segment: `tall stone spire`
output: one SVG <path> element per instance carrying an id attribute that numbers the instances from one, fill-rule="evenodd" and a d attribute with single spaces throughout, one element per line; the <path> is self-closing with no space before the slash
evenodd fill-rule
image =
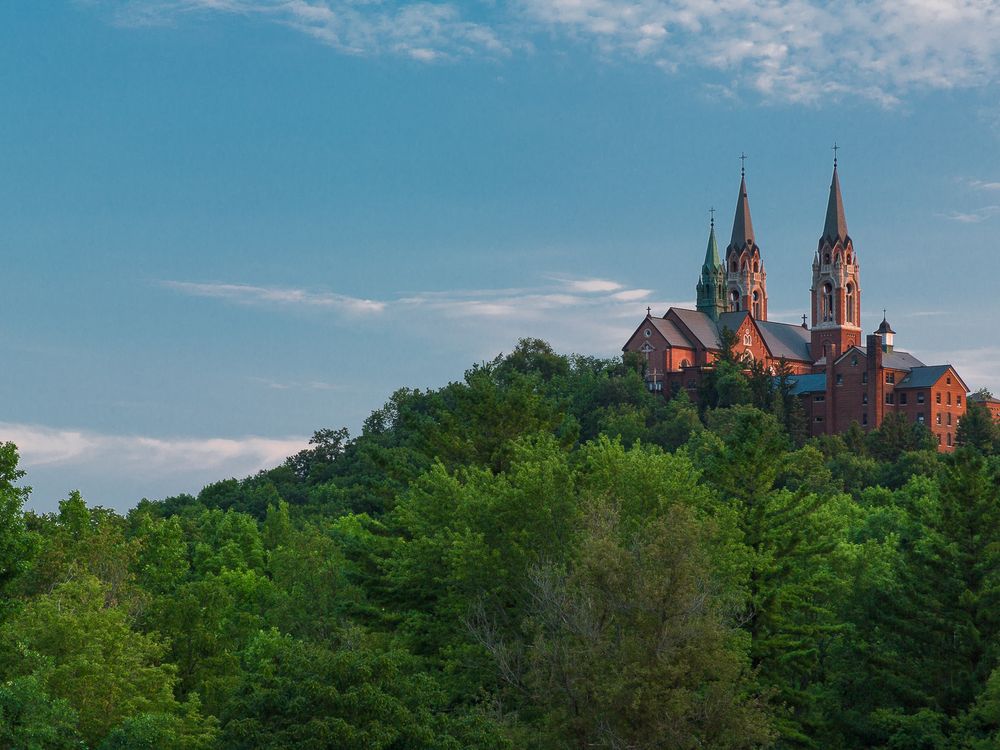
<path id="1" fill-rule="evenodd" d="M 697 309 L 717 321 L 720 314 L 726 310 L 725 269 L 720 258 L 714 230 L 714 208 L 711 222 L 709 239 L 699 281 L 697 285 Z"/>
<path id="2" fill-rule="evenodd" d="M 862 342 L 860 326 L 861 314 L 861 294 L 859 261 L 848 232 L 839 178 L 837 160 L 835 156 L 824 227 L 813 259 L 811 352 L 814 358 L 819 359 L 832 350 L 842 353 L 852 346 L 860 346 Z"/>
<path id="3" fill-rule="evenodd" d="M 731 241 L 728 250 L 734 250 L 738 252 L 747 247 L 752 248 L 755 244 L 754 230 L 750 210 L 747 189 L 745 179 L 745 174 L 741 174 L 741 180 L 733 227 Z"/>
<path id="4" fill-rule="evenodd" d="M 711 222 L 710 232 L 703 270 L 716 271 L 722 267 L 722 263 L 719 254 L 714 228 L 714 217 Z"/>
<path id="5" fill-rule="evenodd" d="M 766 274 L 760 251 L 756 241 L 750 210 L 745 177 L 745 169 L 741 167 L 741 179 L 730 244 L 726 250 L 726 267 L 727 309 L 731 311 L 747 311 L 759 320 L 767 320 L 767 307 Z M 745 160 L 746 156 L 741 154 L 741 160 Z"/>
<path id="6" fill-rule="evenodd" d="M 844 245 L 848 238 L 847 224 L 838 173 L 837 165 L 835 160 L 833 173 L 828 202 L 823 237 L 831 246 L 836 244 L 839 239 Z"/>

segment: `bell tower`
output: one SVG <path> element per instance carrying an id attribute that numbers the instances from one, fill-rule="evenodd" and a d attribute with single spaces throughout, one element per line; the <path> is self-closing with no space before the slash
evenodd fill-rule
<path id="1" fill-rule="evenodd" d="M 718 321 L 719 315 L 726 310 L 726 299 L 725 268 L 720 259 L 714 229 L 714 208 L 712 214 L 709 239 L 704 262 L 701 271 L 700 279 L 697 285 L 697 309 L 711 317 L 713 321 Z"/>
<path id="2" fill-rule="evenodd" d="M 741 180 L 731 239 L 726 251 L 726 310 L 731 311 L 749 311 L 755 319 L 767 320 L 766 274 L 759 249 L 755 239 L 746 186 L 744 165 L 741 169 Z M 746 159 L 745 154 L 741 154 L 741 161 Z"/>
<path id="3" fill-rule="evenodd" d="M 861 291 L 858 259 L 848 232 L 839 179 L 835 145 L 834 169 L 830 189 L 824 229 L 814 256 L 811 293 L 812 317 L 811 355 L 817 360 L 823 356 L 827 344 L 834 344 L 837 352 L 845 352 L 850 346 L 861 346 L 860 312 L 861 308 Z"/>

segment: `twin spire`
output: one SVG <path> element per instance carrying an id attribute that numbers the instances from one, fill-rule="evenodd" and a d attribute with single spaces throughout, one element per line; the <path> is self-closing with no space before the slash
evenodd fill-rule
<path id="1" fill-rule="evenodd" d="M 838 240 L 845 245 L 849 237 L 843 200 L 840 185 L 836 157 L 835 160 L 823 233 L 821 241 L 827 241 L 833 246 Z M 745 170 L 741 169 L 741 179 L 730 244 L 727 248 L 727 254 L 734 251 L 741 252 L 744 248 L 752 250 L 756 244 L 745 178 Z M 722 266 L 715 237 L 713 216 L 704 268 L 710 269 Z"/>

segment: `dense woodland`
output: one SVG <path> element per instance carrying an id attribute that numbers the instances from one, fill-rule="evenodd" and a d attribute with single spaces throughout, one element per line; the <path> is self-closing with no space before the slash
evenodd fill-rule
<path id="1" fill-rule="evenodd" d="M 30 513 L 15 445 L 0 447 L 0 746 L 6 748 L 343 749 L 823 748 L 1000 749 L 1000 436 L 984 411 L 970 404 L 954 455 L 939 455 L 926 429 L 889 418 L 880 430 L 806 441 L 802 412 L 785 379 L 723 360 L 700 394 L 700 409 L 682 394 L 668 401 L 647 391 L 637 362 L 559 356 L 541 341 L 525 340 L 509 355 L 470 369 L 462 380 L 433 391 L 398 390 L 354 438 L 342 429 L 319 430 L 308 449 L 258 476 L 210 484 L 197 495 L 141 502 L 124 517 L 72 492 L 52 515 Z"/>

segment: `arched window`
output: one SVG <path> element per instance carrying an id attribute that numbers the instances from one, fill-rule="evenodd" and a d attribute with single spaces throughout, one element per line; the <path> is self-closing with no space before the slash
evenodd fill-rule
<path id="1" fill-rule="evenodd" d="M 821 303 L 821 317 L 823 321 L 833 321 L 833 289 L 831 284 L 828 282 L 824 284 Z"/>
<path id="2" fill-rule="evenodd" d="M 852 256 L 849 252 L 846 257 L 846 261 L 848 265 L 851 265 L 852 261 Z"/>
<path id="3" fill-rule="evenodd" d="M 689 367 L 689 362 L 687 359 L 683 359 L 680 364 L 680 368 L 685 368 Z"/>
<path id="4" fill-rule="evenodd" d="M 756 290 L 754 290 L 752 295 L 753 305 L 753 316 L 758 319 L 762 317 L 761 294 Z"/>
<path id="5" fill-rule="evenodd" d="M 824 263 L 828 265 L 830 264 L 830 254 L 826 253 L 824 257 Z"/>
<path id="6" fill-rule="evenodd" d="M 734 290 L 730 293 L 731 307 L 731 311 L 735 312 L 739 311 L 740 307 L 740 295 L 738 290 Z"/>
<path id="7" fill-rule="evenodd" d="M 753 272 L 758 273 L 760 269 L 760 265 L 758 260 L 757 262 L 756 259 L 753 264 Z"/>
<path id="8" fill-rule="evenodd" d="M 736 260 L 732 260 L 730 266 L 731 272 L 737 272 L 738 269 Z"/>
<path id="9" fill-rule="evenodd" d="M 846 288 L 846 321 L 849 323 L 855 323 L 855 297 L 853 284 L 849 283 Z"/>
<path id="10" fill-rule="evenodd" d="M 748 270 L 748 264 L 746 259 L 744 258 L 742 262 L 741 270 L 745 272 L 746 271 Z"/>

